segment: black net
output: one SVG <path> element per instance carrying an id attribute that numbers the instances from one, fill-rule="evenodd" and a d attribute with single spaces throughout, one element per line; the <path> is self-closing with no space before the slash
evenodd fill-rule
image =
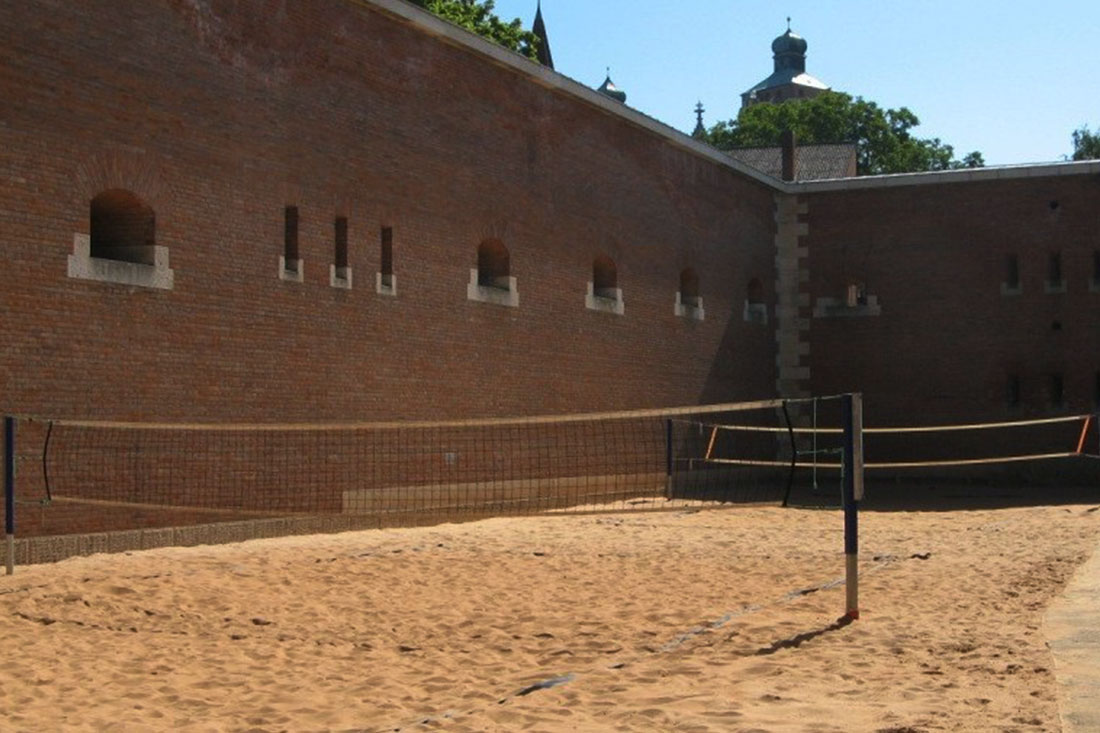
<path id="1" fill-rule="evenodd" d="M 17 533 L 23 537 L 182 526 L 293 517 L 339 516 L 371 519 L 370 527 L 549 512 L 675 508 L 706 502 L 781 502 L 789 488 L 791 444 L 782 401 L 767 401 L 677 409 L 520 419 L 422 423 L 294 425 L 182 425 L 20 420 L 17 432 Z M 755 430 L 716 429 L 735 422 Z"/>

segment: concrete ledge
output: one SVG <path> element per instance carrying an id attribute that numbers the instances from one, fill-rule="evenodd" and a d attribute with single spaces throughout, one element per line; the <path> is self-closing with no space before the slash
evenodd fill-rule
<path id="1" fill-rule="evenodd" d="M 330 264 L 330 286 L 336 288 L 351 290 L 352 286 L 352 269 L 349 267 L 338 267 L 334 264 Z"/>
<path id="2" fill-rule="evenodd" d="M 304 261 L 299 259 L 286 260 L 282 254 L 279 258 L 279 280 L 302 283 L 304 279 Z"/>
<path id="3" fill-rule="evenodd" d="M 698 321 L 705 321 L 705 311 L 702 297 L 693 297 L 684 298 L 681 292 L 677 290 L 674 306 L 674 315 Z"/>
<path id="4" fill-rule="evenodd" d="M 519 297 L 517 289 L 517 279 L 513 275 L 505 278 L 499 278 L 503 281 L 501 287 L 485 286 L 479 284 L 478 272 L 477 268 L 470 268 L 470 280 L 467 285 L 467 299 L 472 301 L 495 304 L 510 307 L 519 307 Z M 507 287 L 503 287 L 506 283 Z"/>
<path id="5" fill-rule="evenodd" d="M 766 304 L 762 303 L 751 303 L 745 300 L 742 315 L 745 322 L 763 325 L 768 324 L 768 309 Z M 797 315 L 797 308 L 792 309 Z"/>
<path id="6" fill-rule="evenodd" d="M 77 535 L 33 537 L 15 540 L 15 566 L 56 562 L 69 557 L 106 553 L 116 553 L 174 546 L 194 546 L 208 544 L 223 544 L 258 539 L 304 534 L 330 533 L 382 527 L 383 523 L 378 515 L 322 515 L 265 519 L 207 524 L 179 527 L 125 530 Z M 6 562 L 6 545 L 0 542 L 0 562 Z"/>
<path id="7" fill-rule="evenodd" d="M 818 298 L 814 306 L 813 315 L 816 318 L 855 317 L 881 316 L 882 310 L 875 295 L 868 295 L 864 304 L 848 305 L 844 300 L 825 297 Z"/>
<path id="8" fill-rule="evenodd" d="M 396 276 L 392 274 L 388 276 L 388 284 L 382 272 L 376 272 L 376 291 L 378 294 L 396 297 L 397 293 L 397 287 Z"/>
<path id="9" fill-rule="evenodd" d="M 171 290 L 174 286 L 174 272 L 169 266 L 169 256 L 168 247 L 152 246 L 154 265 L 91 256 L 90 235 L 74 232 L 73 251 L 67 258 L 67 274 L 69 278 L 115 283 L 131 286 Z"/>
<path id="10" fill-rule="evenodd" d="M 593 281 L 588 281 L 585 299 L 585 307 L 590 310 L 605 312 L 623 316 L 625 309 L 621 288 L 603 290 L 597 294 L 594 289 Z"/>
<path id="11" fill-rule="evenodd" d="M 1079 568 L 1061 596 L 1048 608 L 1044 620 L 1044 630 L 1055 664 L 1055 675 L 1059 685 L 1059 705 L 1064 732 L 1069 733 L 1082 733 L 1100 731 L 1100 549 L 1096 549 L 1087 562 Z"/>

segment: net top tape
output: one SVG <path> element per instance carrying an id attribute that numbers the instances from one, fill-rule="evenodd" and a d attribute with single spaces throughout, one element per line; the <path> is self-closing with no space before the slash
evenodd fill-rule
<path id="1" fill-rule="evenodd" d="M 129 430 L 162 430 L 236 432 L 288 432 L 297 431 L 308 432 L 450 428 L 544 425 L 612 420 L 658 418 L 748 411 L 780 408 L 785 404 L 823 400 L 838 399 L 840 395 L 814 398 L 779 399 L 638 410 L 516 417 L 481 418 L 445 421 L 407 421 L 296 423 L 233 423 L 155 422 L 48 419 L 36 417 L 19 418 L 31 422 L 47 423 L 56 426 Z"/>

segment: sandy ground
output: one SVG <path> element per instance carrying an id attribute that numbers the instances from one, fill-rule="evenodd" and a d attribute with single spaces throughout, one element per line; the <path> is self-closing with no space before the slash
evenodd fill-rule
<path id="1" fill-rule="evenodd" d="M 943 512 L 867 512 L 862 515 L 862 620 L 838 624 L 844 603 L 841 513 L 837 511 L 755 508 L 490 520 L 467 524 L 256 541 L 230 546 L 169 549 L 85 558 L 23 569 L 0 581 L 0 727 L 4 730 L 130 730 L 765 731 L 1059 731 L 1056 687 L 1041 621 L 1044 608 L 1098 543 L 1100 512 L 1088 504 L 1055 507 Z"/>

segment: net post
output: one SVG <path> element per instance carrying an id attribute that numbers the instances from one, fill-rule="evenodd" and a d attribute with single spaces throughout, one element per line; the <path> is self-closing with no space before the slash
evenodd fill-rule
<path id="1" fill-rule="evenodd" d="M 851 620 L 859 619 L 858 574 L 858 503 L 863 494 L 862 415 L 862 395 L 858 393 L 842 395 L 842 418 L 844 434 L 843 459 L 843 485 L 842 492 L 844 515 L 846 610 L 845 616 Z"/>
<path id="2" fill-rule="evenodd" d="M 672 435 L 672 421 L 669 417 L 665 419 L 666 446 L 666 499 L 671 499 L 673 494 L 673 461 L 672 446 L 673 442 Z"/>
<path id="3" fill-rule="evenodd" d="M 6 415 L 3 420 L 4 424 L 4 466 L 5 488 L 5 518 L 6 550 L 6 574 L 11 576 L 14 572 L 14 496 L 15 456 L 14 449 L 15 427 L 14 418 Z"/>

